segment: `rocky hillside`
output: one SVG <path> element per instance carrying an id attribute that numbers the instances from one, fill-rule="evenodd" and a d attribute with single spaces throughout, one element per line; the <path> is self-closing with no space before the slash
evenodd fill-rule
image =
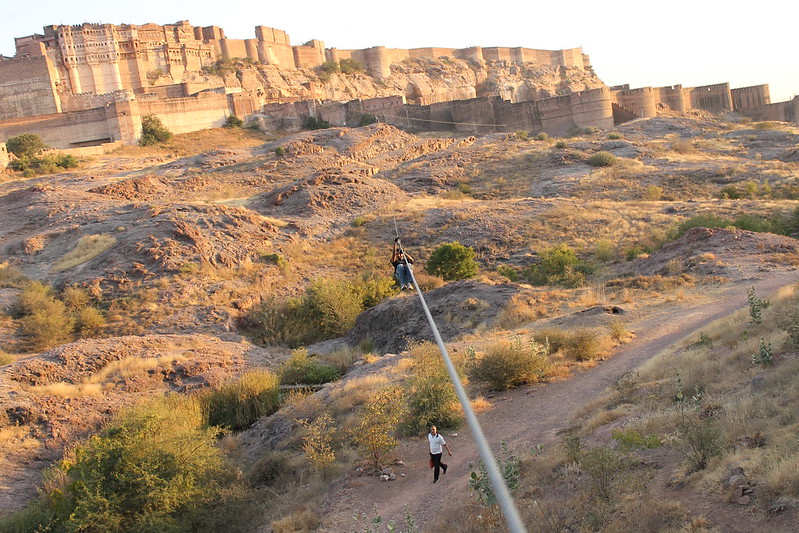
<path id="1" fill-rule="evenodd" d="M 186 79 L 175 80 L 163 75 L 155 84 L 177 83 L 184 81 L 207 83 L 213 87 L 239 88 L 252 91 L 259 91 L 269 99 L 289 98 L 345 101 L 399 95 L 404 95 L 409 103 L 421 104 L 486 96 L 500 96 L 506 100 L 521 101 L 560 95 L 605 86 L 593 72 L 571 67 L 553 67 L 531 64 L 516 65 L 501 61 L 470 61 L 448 58 L 415 58 L 392 66 L 391 76 L 376 80 L 363 71 L 344 73 L 319 69 L 286 70 L 271 66 L 254 66 L 243 63 L 227 62 L 208 72 L 186 74 Z"/>
<path id="2" fill-rule="evenodd" d="M 270 136 L 247 130 L 225 129 L 178 136 L 167 145 L 151 148 L 130 147 L 85 161 L 74 171 L 28 178 L 7 172 L 0 186 L 0 257 L 2 264 L 0 342 L 6 355 L 0 373 L 0 511 L 18 508 L 33 495 L 42 469 L 76 438 L 90 434 L 121 407 L 164 392 L 181 394 L 216 386 L 252 366 L 278 369 L 289 353 L 288 346 L 269 344 L 257 315 L 302 295 L 318 280 L 344 280 L 370 287 L 391 280 L 387 254 L 397 233 L 417 259 L 416 271 L 446 342 L 474 345 L 551 326 L 607 328 L 609 317 L 620 315 L 632 325 L 666 306 L 708 299 L 724 286 L 792 272 L 799 262 L 795 238 L 799 131 L 789 125 L 753 125 L 706 115 L 639 120 L 612 131 L 587 131 L 575 138 L 533 140 L 514 133 L 462 138 L 417 136 L 383 124 Z M 443 61 L 403 64 L 380 84 L 363 74 L 338 77 L 318 86 L 312 73 L 304 73 L 306 85 L 265 68 L 242 69 L 232 77 L 287 96 L 306 97 L 295 89 L 328 91 L 326 97 L 417 93 L 446 96 L 486 90 L 544 95 L 601 84 L 597 78 L 568 71 L 530 72 L 514 67 Z M 431 338 L 415 295 L 392 290 L 350 323 L 336 345 L 373 346 L 376 357 Z M 32 279 L 46 284 L 54 298 L 67 303 L 70 289 L 81 289 L 105 322 L 90 333 L 77 331 L 44 348 L 35 347 L 19 296 Z M 473 248 L 481 271 L 476 279 L 446 283 L 424 271 L 431 250 L 452 240 Z M 547 247 L 566 244 L 586 266 L 575 283 L 529 284 Z M 722 227 L 676 231 L 689 220 L 714 216 Z M 611 166 L 594 166 L 590 159 L 600 151 L 612 155 Z M 361 365 L 359 375 L 379 374 L 381 366 Z M 259 454 L 258 439 L 248 436 L 249 454 Z M 317 345 L 311 351 L 329 352 L 329 346 Z"/>

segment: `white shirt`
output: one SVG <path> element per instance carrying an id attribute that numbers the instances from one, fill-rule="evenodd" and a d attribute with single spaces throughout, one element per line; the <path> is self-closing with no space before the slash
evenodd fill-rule
<path id="1" fill-rule="evenodd" d="M 447 445 L 444 439 L 439 432 L 434 436 L 429 432 L 428 437 L 430 448 L 430 454 L 439 454 L 443 452 L 443 445 Z"/>

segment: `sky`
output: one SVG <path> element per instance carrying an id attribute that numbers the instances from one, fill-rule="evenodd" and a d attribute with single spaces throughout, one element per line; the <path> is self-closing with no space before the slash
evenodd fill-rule
<path id="1" fill-rule="evenodd" d="M 254 26 L 263 25 L 286 31 L 295 45 L 314 39 L 322 40 L 327 48 L 358 49 L 381 45 L 390 48 L 495 46 L 558 49 L 581 47 L 589 55 L 596 74 L 608 85 L 629 84 L 631 88 L 682 84 L 687 87 L 729 82 L 732 88 L 769 84 L 772 103 L 788 100 L 799 94 L 799 69 L 795 63 L 799 45 L 795 28 L 799 4 L 793 1 L 769 0 L 743 4 L 713 0 L 674 0 L 670 2 L 573 0 L 569 2 L 463 0 L 446 2 L 431 0 L 423 2 L 372 0 L 319 0 L 289 1 L 195 0 L 188 2 L 137 0 L 133 2 L 103 2 L 87 0 L 50 0 L 22 1 L 4 0 L 0 10 L 0 55 L 14 56 L 14 38 L 42 32 L 42 26 L 56 24 L 107 23 L 118 24 L 171 23 L 184 19 L 196 26 L 222 26 L 228 38 L 254 38 Z"/>

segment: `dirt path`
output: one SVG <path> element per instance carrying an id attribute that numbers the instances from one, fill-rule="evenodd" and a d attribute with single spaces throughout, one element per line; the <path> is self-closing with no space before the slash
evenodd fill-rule
<path id="1" fill-rule="evenodd" d="M 799 279 L 797 272 L 773 272 L 760 279 L 749 279 L 730 284 L 697 302 L 681 305 L 644 318 L 632 325 L 638 337 L 608 360 L 594 368 L 577 374 L 570 379 L 538 387 L 516 389 L 498 396 L 495 407 L 479 416 L 485 434 L 494 447 L 503 439 L 515 450 L 528 449 L 538 444 L 547 446 L 558 445 L 557 433 L 562 430 L 575 410 L 598 395 L 624 372 L 634 369 L 678 340 L 712 322 L 745 306 L 747 289 L 754 285 L 759 295 L 766 296 Z M 451 432 L 444 433 L 453 452 L 453 457 L 445 459 L 451 466 L 438 484 L 432 485 L 432 474 L 427 465 L 426 441 L 421 438 L 403 442 L 396 452 L 406 465 L 396 472 L 405 474 L 390 482 L 381 482 L 371 477 L 349 478 L 331 488 L 325 506 L 323 531 L 348 531 L 354 526 L 353 517 L 356 513 L 366 513 L 370 518 L 379 513 L 385 523 L 390 520 L 403 525 L 407 509 L 422 532 L 426 531 L 435 511 L 447 502 L 462 497 L 467 490 L 468 462 L 480 458 L 468 428 L 462 427 L 457 438 L 450 436 Z M 742 511 L 724 506 L 716 512 L 706 507 L 696 510 L 718 523 L 724 532 L 755 531 L 762 523 L 753 521 Z"/>

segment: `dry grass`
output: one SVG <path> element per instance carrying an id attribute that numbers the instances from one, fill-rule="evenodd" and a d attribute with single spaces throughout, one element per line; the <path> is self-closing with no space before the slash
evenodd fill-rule
<path id="1" fill-rule="evenodd" d="M 78 241 L 75 247 L 58 261 L 53 264 L 51 269 L 54 271 L 62 271 L 82 264 L 87 262 L 113 247 L 116 242 L 116 238 L 109 234 L 83 235 Z"/>
<path id="2" fill-rule="evenodd" d="M 36 395 L 61 397 L 68 398 L 99 395 L 114 388 L 113 380 L 121 379 L 152 370 L 170 368 L 176 363 L 185 359 L 181 357 L 166 356 L 162 357 L 150 358 L 131 357 L 111 362 L 101 370 L 81 382 L 76 384 L 61 382 L 30 387 L 30 392 Z"/>

